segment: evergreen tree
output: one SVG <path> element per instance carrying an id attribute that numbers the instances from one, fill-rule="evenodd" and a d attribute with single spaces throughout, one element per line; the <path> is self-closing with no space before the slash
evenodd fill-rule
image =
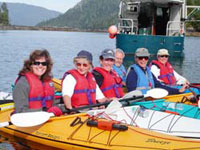
<path id="1" fill-rule="evenodd" d="M 7 4 L 5 2 L 1 5 L 2 13 L 1 11 L 2 24 L 5 25 L 9 25 L 8 13 Z"/>
<path id="2" fill-rule="evenodd" d="M 2 16 L 1 7 L 0 10 L 0 26 L 2 23 Z"/>

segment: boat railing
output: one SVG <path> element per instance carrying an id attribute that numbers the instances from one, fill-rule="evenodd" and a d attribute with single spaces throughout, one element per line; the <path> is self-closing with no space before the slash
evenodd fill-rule
<path id="1" fill-rule="evenodd" d="M 121 33 L 132 34 L 137 34 L 138 30 L 138 27 L 134 25 L 134 20 L 133 19 L 125 18 L 121 18 L 119 19 L 118 28 Z"/>
<path id="2" fill-rule="evenodd" d="M 167 25 L 166 34 L 168 36 L 179 36 L 184 34 L 185 32 L 185 26 L 183 21 L 168 21 Z"/>

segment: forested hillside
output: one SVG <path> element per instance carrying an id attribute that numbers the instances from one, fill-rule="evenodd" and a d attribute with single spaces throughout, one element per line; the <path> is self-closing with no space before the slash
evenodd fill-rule
<path id="1" fill-rule="evenodd" d="M 77 4 L 74 8 L 68 10 L 65 14 L 61 15 L 58 17 L 38 24 L 38 26 L 50 26 L 65 27 L 69 27 L 83 29 L 87 29 L 91 30 L 98 29 L 107 29 L 109 25 L 115 24 L 117 23 L 119 7 L 119 4 L 120 0 L 83 0 Z M 195 29 L 195 30 L 200 31 L 200 23 L 192 23 L 190 22 L 186 25 L 191 26 Z M 190 5 L 199 5 L 200 7 L 200 0 L 187 0 L 187 4 Z M 200 21 L 200 10 L 198 11 L 196 15 L 192 16 L 195 19 L 199 19 Z"/>
<path id="2" fill-rule="evenodd" d="M 30 26 L 34 26 L 40 22 L 43 21 L 51 19 L 56 17 L 60 15 L 62 13 L 55 11 L 49 10 L 42 7 L 41 7 L 30 5 L 19 3 L 6 3 L 7 9 L 8 9 L 9 23 L 11 25 L 21 25 Z M 0 2 L 0 5 L 4 4 Z"/>
<path id="3" fill-rule="evenodd" d="M 119 4 L 120 0 L 83 0 L 77 4 L 74 8 L 70 9 L 64 14 L 54 19 L 38 24 L 38 26 L 53 26 L 64 27 L 64 26 L 82 29 L 107 29 L 108 26 L 112 24 L 116 24 L 117 20 L 117 16 L 119 7 Z"/>

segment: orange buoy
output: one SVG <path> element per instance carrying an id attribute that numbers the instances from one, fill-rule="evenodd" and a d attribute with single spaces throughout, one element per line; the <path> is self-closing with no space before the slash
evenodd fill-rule
<path id="1" fill-rule="evenodd" d="M 108 29 L 109 34 L 115 35 L 116 33 L 117 35 L 117 30 L 118 30 L 116 26 L 115 25 L 111 25 Z"/>

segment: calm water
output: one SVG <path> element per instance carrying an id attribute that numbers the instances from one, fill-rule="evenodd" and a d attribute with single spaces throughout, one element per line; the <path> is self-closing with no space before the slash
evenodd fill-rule
<path id="1" fill-rule="evenodd" d="M 0 34 L 0 64 L 0 80 L 1 78 L 0 85 L 1 85 L 0 90 L 7 91 L 11 91 L 10 85 L 14 82 L 17 76 L 18 71 L 22 67 L 24 59 L 28 58 L 29 55 L 32 50 L 37 49 L 46 48 L 50 53 L 54 62 L 53 73 L 55 77 L 62 77 L 63 73 L 67 70 L 73 67 L 73 58 L 79 51 L 84 49 L 92 52 L 94 61 L 94 65 L 98 65 L 98 57 L 101 51 L 106 48 L 115 48 L 115 41 L 108 38 L 108 35 L 105 33 L 91 33 L 71 32 L 37 31 L 1 31 Z"/>
<path id="2" fill-rule="evenodd" d="M 32 50 L 44 48 L 49 50 L 54 62 L 54 66 L 53 71 L 54 77 L 58 78 L 62 77 L 63 73 L 67 70 L 73 68 L 73 58 L 79 51 L 84 49 L 92 52 L 93 56 L 93 60 L 94 66 L 99 65 L 98 57 L 102 50 L 106 48 L 115 48 L 115 40 L 108 38 L 108 34 L 104 33 L 93 33 L 71 32 L 42 31 L 0 31 L 0 80 L 0 91 L 4 91 L 11 92 L 11 84 L 13 84 L 17 76 L 19 70 L 22 67 L 24 59 L 28 58 L 29 55 Z M 200 62 L 200 47 L 199 45 L 200 41 L 200 37 L 186 37 L 185 40 L 185 58 L 170 58 L 172 63 L 178 72 L 187 78 L 191 82 L 200 82 L 199 78 Z M 5 139 L 0 136 L 0 149 L 10 149 L 8 150 L 17 149 L 24 149 L 24 147 L 14 148 L 13 149 L 13 145 L 7 144 Z M 130 64 L 130 62 L 127 63 Z"/>

